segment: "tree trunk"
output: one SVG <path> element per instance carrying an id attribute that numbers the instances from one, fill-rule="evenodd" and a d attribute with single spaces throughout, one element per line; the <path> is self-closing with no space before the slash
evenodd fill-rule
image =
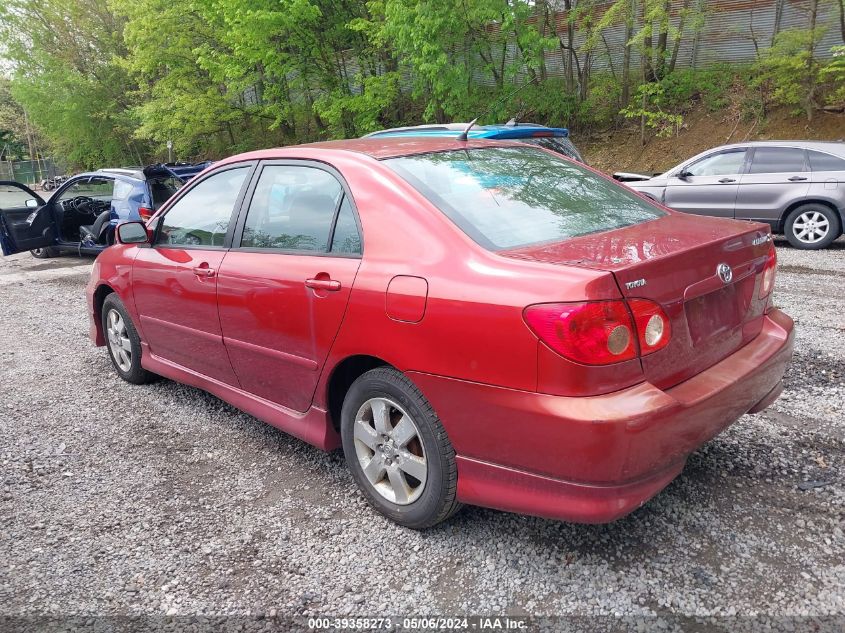
<path id="1" fill-rule="evenodd" d="M 636 16 L 636 0 L 631 0 L 625 26 L 625 32 L 623 60 L 622 77 L 621 107 L 623 108 L 627 106 L 630 100 L 630 76 L 631 54 L 631 48 L 630 41 L 633 36 L 635 16 Z"/>
<path id="2" fill-rule="evenodd" d="M 774 44 L 776 37 L 780 31 L 781 22 L 784 9 L 785 0 L 775 0 L 775 13 L 772 34 L 771 41 L 771 45 L 775 45 Z"/>
<path id="3" fill-rule="evenodd" d="M 668 44 L 668 36 L 670 12 L 670 1 L 666 0 L 663 5 L 659 23 L 659 28 L 657 44 L 655 74 L 656 78 L 663 78 L 666 61 L 665 56 Z"/>
<path id="4" fill-rule="evenodd" d="M 812 122 L 815 105 L 816 77 L 815 78 L 816 66 L 814 57 L 816 40 L 815 36 L 815 32 L 817 21 L 818 8 L 819 0 L 811 0 L 809 9 L 810 13 L 809 20 L 810 39 L 808 47 L 807 74 L 808 88 L 807 87 L 806 108 L 808 122 Z"/>
<path id="5" fill-rule="evenodd" d="M 679 20 L 677 35 L 673 45 L 672 53 L 668 69 L 669 74 L 670 73 L 674 72 L 678 56 L 684 33 L 684 24 L 687 10 L 689 9 L 690 0 L 684 0 Z"/>
<path id="6" fill-rule="evenodd" d="M 839 0 L 838 4 L 839 12 L 839 17 L 841 38 L 845 44 L 845 0 Z"/>

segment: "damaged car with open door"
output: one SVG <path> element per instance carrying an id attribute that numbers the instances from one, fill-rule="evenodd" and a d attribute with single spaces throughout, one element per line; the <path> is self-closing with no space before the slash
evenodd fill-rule
<path id="1" fill-rule="evenodd" d="M 186 181 L 187 172 L 178 174 L 165 165 L 154 165 L 144 168 L 125 168 L 103 169 L 74 176 L 62 185 L 47 202 L 25 185 L 9 181 L 0 182 L 0 212 L 3 216 L 3 223 L 0 227 L 4 255 L 29 250 L 36 258 L 45 258 L 67 253 L 95 255 L 114 242 L 114 229 L 120 222 L 149 219 Z M 194 170 L 201 171 L 207 164 L 203 164 Z"/>

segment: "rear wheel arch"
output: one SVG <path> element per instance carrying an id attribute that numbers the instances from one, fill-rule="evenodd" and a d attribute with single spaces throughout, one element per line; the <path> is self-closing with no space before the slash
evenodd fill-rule
<path id="1" fill-rule="evenodd" d="M 785 234 L 786 220 L 790 213 L 801 206 L 809 204 L 818 204 L 828 207 L 835 215 L 839 222 L 839 233 L 841 234 L 843 230 L 843 220 L 842 213 L 838 210 L 834 204 L 826 200 L 813 198 L 809 198 L 796 201 L 790 204 L 782 213 L 778 221 L 777 229 L 776 233 Z"/>
<path id="2" fill-rule="evenodd" d="M 378 367 L 393 367 L 390 363 L 378 357 L 367 355 L 354 355 L 345 358 L 334 366 L 328 380 L 327 387 L 327 404 L 332 425 L 336 431 L 340 432 L 341 414 L 344 399 L 349 389 L 356 379 L 368 371 Z"/>

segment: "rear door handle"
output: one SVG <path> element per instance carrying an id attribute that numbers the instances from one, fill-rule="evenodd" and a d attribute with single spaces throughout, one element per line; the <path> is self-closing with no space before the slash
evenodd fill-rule
<path id="1" fill-rule="evenodd" d="M 209 278 L 214 277 L 216 271 L 213 268 L 200 266 L 201 267 L 193 267 L 193 273 L 197 276 L 203 278 Z"/>
<path id="2" fill-rule="evenodd" d="M 724 183 L 732 183 L 737 181 L 735 179 L 724 177 L 726 178 L 722 178 L 717 182 Z"/>
<path id="3" fill-rule="evenodd" d="M 305 280 L 305 286 L 314 290 L 335 291 L 339 291 L 341 288 L 341 282 L 336 280 L 326 279 L 320 279 L 310 278 Z"/>
<path id="4" fill-rule="evenodd" d="M 798 176 L 793 176 L 789 178 L 788 179 L 788 180 L 793 182 L 800 181 L 806 181 L 807 179 L 806 177 Z"/>

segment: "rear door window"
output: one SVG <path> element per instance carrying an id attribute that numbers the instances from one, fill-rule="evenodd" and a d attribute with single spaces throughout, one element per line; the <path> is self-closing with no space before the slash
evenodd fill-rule
<path id="1" fill-rule="evenodd" d="M 241 240 L 241 247 L 301 251 L 327 251 L 333 223 L 343 192 L 341 185 L 333 175 L 324 170 L 312 167 L 288 165 L 268 165 L 263 168 L 250 203 Z"/>
<path id="2" fill-rule="evenodd" d="M 804 150 L 800 148 L 762 147 L 757 147 L 754 152 L 749 172 L 753 174 L 778 173 L 790 173 L 806 171 Z"/>
<path id="3" fill-rule="evenodd" d="M 636 224 L 664 216 L 664 212 L 629 190 L 603 178 L 582 166 L 534 148 L 514 146 L 443 152 L 389 159 L 384 161 L 478 243 L 491 250 L 501 250 L 560 240 Z"/>

